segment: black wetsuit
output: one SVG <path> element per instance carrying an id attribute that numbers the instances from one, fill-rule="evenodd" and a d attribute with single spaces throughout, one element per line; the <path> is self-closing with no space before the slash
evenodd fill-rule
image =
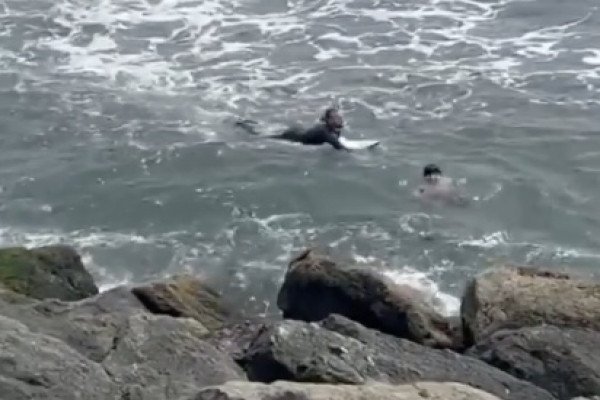
<path id="1" fill-rule="evenodd" d="M 278 139 L 301 143 L 307 145 L 320 145 L 328 143 L 336 149 L 339 150 L 348 150 L 339 142 L 339 134 L 333 130 L 328 128 L 325 124 L 319 124 L 307 130 L 297 127 L 288 129 L 281 134 L 266 136 L 267 138 Z M 236 125 L 242 128 L 249 133 L 255 135 L 260 135 L 253 126 L 254 122 L 249 120 L 244 120 L 236 122 Z"/>
<path id="2" fill-rule="evenodd" d="M 287 130 L 281 134 L 269 136 L 270 138 L 287 140 L 289 141 L 298 142 L 307 145 L 320 145 L 328 143 L 336 149 L 341 150 L 346 148 L 339 142 L 339 134 L 332 130 L 328 129 L 326 125 L 322 124 L 319 124 L 307 130 L 303 130 L 296 128 L 292 128 Z"/>

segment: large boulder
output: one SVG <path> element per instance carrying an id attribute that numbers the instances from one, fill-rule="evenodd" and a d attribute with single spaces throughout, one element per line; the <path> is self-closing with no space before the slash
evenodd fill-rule
<path id="1" fill-rule="evenodd" d="M 318 321 L 333 313 L 345 316 L 366 326 L 395 336 L 409 339 L 428 346 L 444 348 L 461 346 L 461 340 L 457 339 L 455 323 L 438 314 L 422 293 L 411 287 L 398 285 L 370 269 L 339 265 L 327 257 L 316 255 L 308 249 L 298 257 L 291 261 L 278 297 L 278 306 L 283 312 L 284 318 L 296 319 L 306 321 Z"/>
<path id="2" fill-rule="evenodd" d="M 0 284 L 13 291 L 37 299 L 54 298 L 69 301 L 79 300 L 97 294 L 98 290 L 91 275 L 84 267 L 79 256 L 75 250 L 66 246 L 50 246 L 30 250 L 23 248 L 10 248 L 0 249 Z"/>
<path id="3" fill-rule="evenodd" d="M 278 380 L 321 383 L 363 384 L 372 381 L 396 384 L 411 383 L 424 380 L 441 382 L 450 381 L 466 384 L 486 391 L 506 400 L 554 400 L 553 396 L 541 389 L 490 366 L 480 360 L 460 355 L 449 350 L 437 350 L 369 329 L 343 317 L 333 315 L 318 324 L 289 320 L 276 323 L 261 332 L 253 342 L 240 363 L 245 368 L 250 380 L 268 383 Z"/>
<path id="4" fill-rule="evenodd" d="M 0 314 L 19 320 L 33 331 L 40 332 L 59 338 L 92 360 L 100 362 L 107 356 L 118 337 L 127 330 L 129 317 L 142 313 L 155 313 L 178 317 L 191 317 L 214 329 L 220 327 L 216 336 L 211 338 L 215 344 L 222 345 L 225 351 L 233 350 L 235 336 L 240 336 L 240 344 L 250 342 L 252 331 L 249 325 L 234 321 L 228 321 L 226 325 L 221 324 L 230 314 L 222 304 L 218 295 L 196 279 L 191 277 L 177 277 L 164 281 L 138 287 L 121 286 L 80 301 L 68 302 L 52 299 L 38 301 L 0 287 Z M 208 336 L 209 330 L 205 329 L 204 335 Z"/>
<path id="5" fill-rule="evenodd" d="M 82 301 L 68 302 L 57 300 L 34 300 L 6 290 L 0 290 L 0 315 L 10 318 L 32 334 L 51 339 L 96 366 L 101 365 L 119 389 L 123 399 L 161 400 L 191 396 L 204 386 L 221 384 L 229 380 L 245 380 L 245 374 L 229 355 L 219 350 L 204 340 L 210 332 L 196 320 L 151 314 L 128 287 L 119 287 Z M 39 343 L 31 341 L 31 351 L 35 351 Z M 0 350 L 0 372 L 4 354 Z M 60 397 L 46 397 L 50 399 L 63 399 Z"/>
<path id="6" fill-rule="evenodd" d="M 147 312 L 145 308 L 131 292 L 128 288 L 119 287 L 90 298 L 75 302 L 67 302 L 51 299 L 37 301 L 14 293 L 10 291 L 0 289 L 0 314 L 17 320 L 26 326 L 33 332 L 43 333 L 61 340 L 93 361 L 100 362 L 108 355 L 118 337 L 127 330 L 129 316 Z"/>
<path id="7" fill-rule="evenodd" d="M 187 318 L 176 318 L 146 314 L 139 314 L 129 318 L 127 331 L 116 340 L 110 353 L 103 362 L 104 367 L 129 396 L 136 396 L 145 400 L 177 399 L 193 395 L 202 387 L 222 384 L 230 380 L 245 380 L 245 375 L 238 365 L 230 358 L 203 340 L 207 330 L 197 321 Z"/>
<path id="8" fill-rule="evenodd" d="M 533 383 L 545 389 L 561 400 L 568 400 L 576 396 L 589 396 L 600 394 L 600 333 L 592 330 L 560 328 L 547 325 L 510 331 L 499 331 L 479 343 L 474 347 L 468 350 L 467 354 L 478 358 L 519 378 Z"/>
<path id="9" fill-rule="evenodd" d="M 5 400 L 79 400 L 84 398 L 91 400 L 103 400 L 120 398 L 120 392 L 102 367 L 78 353 L 63 342 L 52 337 L 30 331 L 26 326 L 15 320 L 0 316 L 0 399 Z"/>
<path id="10" fill-rule="evenodd" d="M 199 321 L 205 321 L 212 329 L 219 327 L 228 314 L 217 295 L 194 278 L 177 277 L 163 282 L 156 282 L 146 286 L 136 287 L 121 286 L 80 301 L 67 302 L 55 299 L 36 300 L 0 287 L 0 314 L 20 321 L 33 331 L 49 335 L 64 341 L 85 356 L 97 362 L 103 361 L 114 346 L 115 341 L 127 331 L 130 317 L 135 315 L 154 312 L 181 317 L 193 317 Z M 215 344 L 223 345 L 223 349 L 227 351 L 234 345 L 233 336 L 246 337 L 245 342 L 249 342 L 251 332 L 248 326 L 241 325 L 231 331 L 233 321 L 229 321 L 227 326 L 221 326 L 219 340 L 212 338 Z M 208 336 L 209 332 L 206 328 L 203 335 Z"/>
<path id="11" fill-rule="evenodd" d="M 390 385 L 373 383 L 361 386 L 339 385 L 328 385 L 302 384 L 290 382 L 279 382 L 269 385 L 257 383 L 235 382 L 229 382 L 222 386 L 203 389 L 192 400 L 325 400 L 407 400 L 440 399 L 447 400 L 499 400 L 499 398 L 474 388 L 465 385 L 454 383 L 420 382 L 408 385 Z"/>
<path id="12" fill-rule="evenodd" d="M 565 274 L 520 267 L 499 267 L 487 271 L 471 280 L 466 288 L 461 305 L 461 314 L 467 345 L 473 344 L 501 329 L 515 329 L 547 323 L 558 326 L 576 328 L 591 328 L 600 331 L 600 282 L 574 279 Z"/>
<path id="13" fill-rule="evenodd" d="M 152 313 L 169 315 L 175 317 L 187 317 L 196 319 L 211 331 L 219 329 L 232 313 L 224 303 L 220 295 L 200 280 L 192 276 L 183 275 L 174 277 L 166 281 L 155 282 L 133 288 L 133 293 L 145 306 Z"/>

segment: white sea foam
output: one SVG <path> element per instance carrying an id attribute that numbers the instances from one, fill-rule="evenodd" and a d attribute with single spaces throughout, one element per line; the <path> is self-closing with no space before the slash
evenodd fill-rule
<path id="1" fill-rule="evenodd" d="M 460 307 L 460 300 L 456 297 L 441 291 L 438 284 L 432 280 L 429 274 L 408 267 L 398 270 L 387 270 L 382 273 L 398 284 L 407 285 L 415 288 L 421 291 L 427 295 L 431 304 L 441 313 L 446 316 L 457 315 Z"/>
<path id="2" fill-rule="evenodd" d="M 419 73 L 444 83 L 468 86 L 476 71 L 499 85 L 516 89 L 531 71 L 521 69 L 527 62 L 537 62 L 535 73 L 559 73 L 551 63 L 538 63 L 554 59 L 571 50 L 561 42 L 576 36 L 580 25 L 586 22 L 591 13 L 566 23 L 537 28 L 511 36 L 490 36 L 475 29 L 494 20 L 515 0 L 478 1 L 474 0 L 432 0 L 402 4 L 383 2 L 361 6 L 346 1 L 328 0 L 316 5 L 308 1 L 289 2 L 285 8 L 278 7 L 271 12 L 254 14 L 244 2 L 232 0 L 210 0 L 206 1 L 166 0 L 160 2 L 103 0 L 92 4 L 81 0 L 59 0 L 47 13 L 49 18 L 70 30 L 69 34 L 44 36 L 28 46 L 60 52 L 65 60 L 57 69 L 60 73 L 96 75 L 127 91 L 148 90 L 174 94 L 201 90 L 207 100 L 225 105 L 229 110 L 247 110 L 248 106 L 260 108 L 273 100 L 272 89 L 293 87 L 300 98 L 308 99 L 323 94 L 319 84 L 329 69 L 361 68 L 379 71 L 390 83 L 407 74 Z M 308 62 L 301 67 L 297 63 L 272 58 L 282 47 L 299 43 L 315 46 L 314 63 Z M 581 65 L 567 72 L 587 82 L 598 78 L 598 49 L 583 49 Z M 467 86 L 465 93 L 427 106 L 432 111 L 422 111 L 424 118 L 440 118 L 451 113 L 455 104 L 467 101 L 472 96 Z M 365 95 L 386 87 L 370 87 L 367 83 L 359 95 L 380 115 L 397 115 L 407 106 L 403 102 L 382 104 Z M 377 32 L 349 32 L 344 23 L 336 24 L 336 18 L 347 18 L 386 28 L 380 41 L 375 46 L 371 41 Z M 408 63 L 381 61 L 379 56 L 384 53 L 397 53 L 399 61 L 406 50 L 422 56 L 413 67 Z M 459 58 L 438 58 L 440 53 L 454 46 L 465 46 L 479 50 Z M 321 62 L 334 59 L 343 61 L 323 70 Z M 166 52 L 160 50 L 169 46 L 176 50 Z M 512 49 L 510 57 L 504 54 L 506 48 Z M 418 118 L 417 109 L 408 118 Z M 317 26 L 321 27 L 316 35 L 312 31 Z M 393 40 L 407 36 L 410 40 Z M 319 43 L 328 42 L 326 49 Z"/>
<path id="3" fill-rule="evenodd" d="M 600 65 L 600 50 L 591 49 L 587 49 L 586 52 L 592 55 L 588 55 L 582 58 L 582 62 L 592 65 Z"/>
<path id="4" fill-rule="evenodd" d="M 493 233 L 483 235 L 482 237 L 478 238 L 469 239 L 461 241 L 458 244 L 459 247 L 475 247 L 487 249 L 493 248 L 507 243 L 508 236 L 506 232 L 502 231 L 492 232 Z"/>
<path id="5" fill-rule="evenodd" d="M 126 270 L 116 271 L 114 269 L 110 270 L 106 267 L 99 265 L 96 263 L 92 254 L 88 252 L 84 252 L 82 255 L 82 262 L 86 267 L 94 276 L 100 292 L 105 292 L 115 287 L 129 284 L 133 281 L 132 274 Z"/>

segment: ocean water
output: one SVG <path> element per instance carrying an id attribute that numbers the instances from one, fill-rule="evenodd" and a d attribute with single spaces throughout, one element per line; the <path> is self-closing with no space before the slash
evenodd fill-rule
<path id="1" fill-rule="evenodd" d="M 541 265 L 594 277 L 600 277 L 600 3 L 591 0 L 0 0 L 0 246 L 66 243 L 76 247 L 102 288 L 184 272 L 200 274 L 249 312 L 277 313 L 274 300 L 290 257 L 308 246 L 320 246 L 339 258 L 375 266 L 395 280 L 427 289 L 447 313 L 455 312 L 466 279 L 496 263 Z M 234 127 L 238 118 L 254 119 L 263 133 L 274 133 L 292 124 L 312 125 L 326 106 L 338 105 L 347 121 L 347 137 L 380 139 L 383 145 L 375 151 L 348 154 L 325 147 L 306 147 L 251 137 Z M 467 208 L 422 205 L 410 196 L 424 165 L 434 161 L 462 184 L 471 201 Z"/>

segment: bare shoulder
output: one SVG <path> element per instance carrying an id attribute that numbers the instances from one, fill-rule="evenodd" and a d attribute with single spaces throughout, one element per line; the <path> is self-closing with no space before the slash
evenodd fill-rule
<path id="1" fill-rule="evenodd" d="M 449 180 L 440 181 L 434 185 L 421 185 L 415 190 L 414 195 L 423 200 L 428 201 L 440 202 L 448 204 L 463 206 L 468 204 L 468 200 L 454 184 L 452 180 L 448 179 Z"/>

